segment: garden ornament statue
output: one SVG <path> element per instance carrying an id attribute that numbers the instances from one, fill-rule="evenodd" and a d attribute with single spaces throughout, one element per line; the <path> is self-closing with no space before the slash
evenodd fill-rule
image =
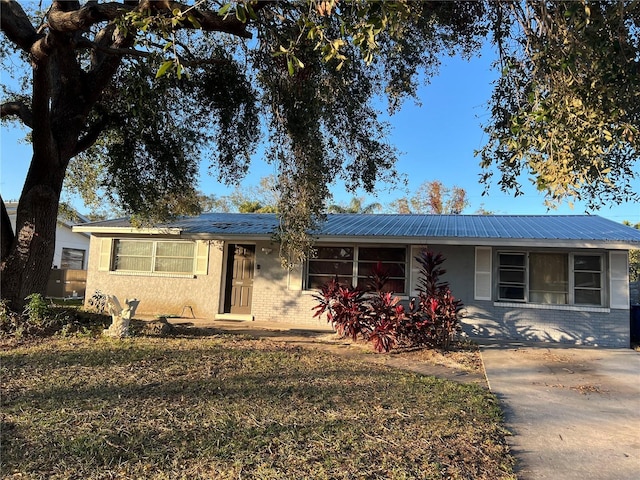
<path id="1" fill-rule="evenodd" d="M 107 295 L 106 304 L 107 310 L 112 317 L 112 323 L 109 328 L 103 331 L 104 335 L 116 338 L 123 338 L 129 336 L 129 324 L 134 315 L 139 302 L 137 299 L 126 299 L 125 302 L 126 307 L 123 308 L 115 295 Z"/>

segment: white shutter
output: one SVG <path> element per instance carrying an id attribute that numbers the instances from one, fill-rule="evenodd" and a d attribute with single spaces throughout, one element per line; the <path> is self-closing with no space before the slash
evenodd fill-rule
<path id="1" fill-rule="evenodd" d="M 292 269 L 287 272 L 288 278 L 288 290 L 293 291 L 302 291 L 303 287 L 303 276 L 302 272 L 303 270 L 301 266 L 296 268 Z"/>
<path id="2" fill-rule="evenodd" d="M 413 297 L 418 295 L 417 286 L 418 288 L 418 280 L 420 276 L 421 266 L 415 257 L 419 256 L 420 252 L 428 248 L 427 245 L 421 245 L 419 246 L 412 246 L 410 250 L 411 255 L 410 262 L 410 284 L 409 295 Z"/>
<path id="3" fill-rule="evenodd" d="M 629 309 L 630 307 L 628 268 L 628 255 L 626 251 L 613 251 L 609 253 L 610 276 L 610 308 L 621 309 Z"/>
<path id="4" fill-rule="evenodd" d="M 100 248 L 99 252 L 98 271 L 109 271 L 111 268 L 112 238 L 100 238 L 99 243 Z"/>
<path id="5" fill-rule="evenodd" d="M 207 275 L 208 271 L 209 249 L 209 241 L 196 241 L 196 263 L 195 272 L 196 274 Z"/>
<path id="6" fill-rule="evenodd" d="M 492 300 L 492 247 L 475 247 L 475 270 L 474 293 L 474 299 L 479 300 Z"/>

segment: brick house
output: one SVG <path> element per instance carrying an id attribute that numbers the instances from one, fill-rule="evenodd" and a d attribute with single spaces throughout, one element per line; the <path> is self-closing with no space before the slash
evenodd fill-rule
<path id="1" fill-rule="evenodd" d="M 313 254 L 305 264 L 290 271 L 280 267 L 279 246 L 272 236 L 278 225 L 277 215 L 216 213 L 187 218 L 151 228 L 136 229 L 125 219 L 102 221 L 74 227 L 74 231 L 92 233 L 87 282 L 87 297 L 97 290 L 122 297 L 135 297 L 141 300 L 138 311 L 141 315 L 182 314 L 186 311 L 204 319 L 230 319 L 318 326 L 327 326 L 324 320 L 312 319 L 313 294 L 320 285 L 337 275 L 345 282 L 363 284 L 371 267 L 380 261 L 390 273 L 389 289 L 407 301 L 415 295 L 419 269 L 414 256 L 425 247 L 445 255 L 446 276 L 454 295 L 465 303 L 464 330 L 472 336 L 606 346 L 626 347 L 630 344 L 628 250 L 640 247 L 640 231 L 597 216 L 548 216 L 384 215 L 332 214 L 313 234 L 316 240 Z"/>

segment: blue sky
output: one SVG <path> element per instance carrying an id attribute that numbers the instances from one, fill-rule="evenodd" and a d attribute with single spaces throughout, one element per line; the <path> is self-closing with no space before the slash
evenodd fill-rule
<path id="1" fill-rule="evenodd" d="M 396 198 L 408 195 L 425 181 L 439 180 L 449 187 L 456 185 L 465 189 L 471 204 L 463 213 L 472 214 L 481 207 L 497 214 L 585 214 L 585 205 L 578 203 L 572 209 L 566 204 L 550 212 L 544 204 L 544 196 L 525 183 L 524 195 L 518 197 L 501 192 L 496 184 L 492 185 L 488 196 L 482 196 L 484 186 L 479 183 L 479 159 L 473 155 L 487 141 L 481 125 L 488 120 L 487 103 L 492 91 L 491 82 L 495 75 L 491 68 L 492 56 L 486 49 L 487 55 L 467 61 L 457 58 L 444 58 L 439 74 L 419 90 L 420 106 L 409 100 L 405 103 L 401 111 L 388 119 L 391 125 L 390 141 L 402 153 L 396 169 L 408 179 L 408 192 L 397 190 L 391 191 L 384 185 L 380 185 L 377 196 L 366 196 L 365 203 L 376 202 L 387 204 Z M 30 145 L 20 142 L 26 132 L 3 125 L 0 133 L 1 153 L 0 176 L 0 191 L 5 200 L 19 198 L 31 155 Z M 618 222 L 625 220 L 635 223 L 640 222 L 640 205 L 635 202 L 604 207 L 594 213 Z M 257 154 L 252 163 L 247 177 L 240 185 L 248 190 L 259 183 L 261 177 L 275 173 L 274 167 L 263 162 Z M 202 173 L 199 188 L 207 194 L 226 195 L 233 189 L 221 186 L 217 179 Z M 332 187 L 335 203 L 348 203 L 353 194 L 346 192 L 341 184 Z M 640 192 L 640 172 L 634 183 L 635 190 Z M 82 205 L 76 205 L 79 211 L 84 212 Z M 355 193 L 362 197 L 362 192 Z"/>

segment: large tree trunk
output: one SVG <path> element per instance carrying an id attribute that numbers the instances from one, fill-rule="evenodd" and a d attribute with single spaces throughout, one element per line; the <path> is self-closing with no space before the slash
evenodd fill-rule
<path id="1" fill-rule="evenodd" d="M 3 230 L 1 234 L 2 256 L 0 266 L 2 300 L 8 301 L 11 309 L 18 311 L 24 306 L 26 296 L 32 293 L 45 293 L 54 255 L 59 202 L 66 170 L 72 157 L 95 141 L 100 131 L 87 123 L 88 115 L 120 65 L 121 57 L 117 55 L 107 56 L 99 54 L 92 56 L 90 70 L 82 70 L 76 47 L 81 28 L 65 21 L 77 17 L 93 23 L 93 15 L 107 15 L 112 5 L 105 5 L 106 13 L 96 10 L 92 4 L 80 9 L 80 2 L 54 2 L 49 13 L 52 17 L 48 19 L 52 25 L 46 36 L 39 36 L 29 22 L 20 6 L 14 2 L 3 2 L 3 30 L 19 46 L 29 53 L 33 70 L 33 90 L 28 121 L 21 117 L 32 129 L 33 157 L 18 205 L 15 234 L 4 226 L 8 221 L 6 210 L 1 212 Z M 115 24 L 108 24 L 96 37 L 96 44 L 117 48 L 130 46 L 134 39 L 117 34 Z"/>
<path id="2" fill-rule="evenodd" d="M 54 254 L 57 218 L 60 189 L 50 185 L 31 185 L 27 182 L 20 199 L 17 212 L 16 225 L 16 235 L 7 257 L 3 261 L 1 282 L 2 298 L 9 302 L 9 306 L 12 310 L 19 311 L 24 307 L 25 297 L 33 293 L 45 294 L 45 292 Z"/>
<path id="3" fill-rule="evenodd" d="M 2 245 L 10 245 L 1 263 L 1 292 L 3 300 L 8 301 L 11 310 L 20 311 L 25 303 L 25 297 L 33 293 L 45 293 L 54 255 L 58 209 L 65 174 L 69 161 L 74 154 L 89 109 L 85 100 L 83 78 L 67 36 L 62 34 L 52 34 L 47 55 L 33 63 L 33 91 L 31 108 L 33 113 L 32 140 L 34 153 L 17 208 L 16 229 L 12 239 L 6 241 L 4 231 Z"/>

